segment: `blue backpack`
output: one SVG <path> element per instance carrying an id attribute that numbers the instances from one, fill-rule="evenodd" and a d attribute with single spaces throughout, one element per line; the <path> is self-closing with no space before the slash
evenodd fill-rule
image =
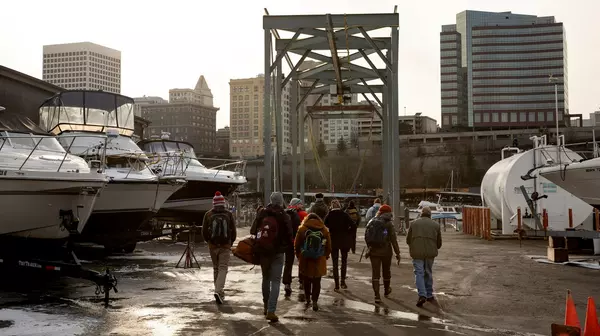
<path id="1" fill-rule="evenodd" d="M 305 234 L 305 238 L 303 246 L 301 252 L 302 256 L 309 259 L 317 259 L 324 256 L 324 248 L 323 244 L 324 238 L 323 233 L 319 230 L 314 230 L 308 229 Z"/>

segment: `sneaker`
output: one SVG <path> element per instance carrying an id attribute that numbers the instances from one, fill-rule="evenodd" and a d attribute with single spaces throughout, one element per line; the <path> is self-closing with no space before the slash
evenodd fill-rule
<path id="1" fill-rule="evenodd" d="M 391 287 L 387 287 L 389 288 L 385 288 L 384 295 L 387 299 L 389 297 L 392 292 L 392 291 Z"/>
<path id="2" fill-rule="evenodd" d="M 319 310 L 319 308 L 317 303 L 316 301 L 312 303 L 312 308 L 314 312 L 315 310 L 315 312 Z"/>
<path id="3" fill-rule="evenodd" d="M 214 295 L 215 299 L 218 304 L 223 304 L 223 300 L 222 296 L 218 293 L 215 293 Z"/>
<path id="4" fill-rule="evenodd" d="M 306 308 L 309 308 L 307 307 L 311 306 L 311 300 L 307 300 L 305 303 Z"/>
<path id="5" fill-rule="evenodd" d="M 268 312 L 266 315 L 266 319 L 270 321 L 268 322 L 274 322 L 272 323 L 278 322 L 279 319 L 277 315 L 273 312 Z"/>
<path id="6" fill-rule="evenodd" d="M 340 293 L 340 288 L 339 287 L 335 287 L 334 290 L 336 293 Z"/>
<path id="7" fill-rule="evenodd" d="M 290 297 L 292 293 L 292 290 L 291 285 L 287 284 L 286 284 L 284 288 L 285 293 L 285 297 Z"/>
<path id="8" fill-rule="evenodd" d="M 425 297 L 420 296 L 416 304 L 417 307 L 422 307 L 423 305 L 427 300 L 427 298 Z"/>
<path id="9" fill-rule="evenodd" d="M 382 301 L 379 295 L 376 295 L 375 298 L 375 303 L 378 304 L 382 303 Z"/>
<path id="10" fill-rule="evenodd" d="M 431 297 L 426 299 L 428 301 L 426 302 L 436 303 L 437 301 L 435 297 Z"/>
<path id="11" fill-rule="evenodd" d="M 341 288 L 345 290 L 348 288 L 348 287 L 345 282 L 346 281 L 342 281 L 341 284 Z"/>

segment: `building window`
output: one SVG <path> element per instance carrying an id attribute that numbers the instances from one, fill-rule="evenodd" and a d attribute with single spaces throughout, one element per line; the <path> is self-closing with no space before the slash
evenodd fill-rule
<path id="1" fill-rule="evenodd" d="M 449 125 L 449 116 L 443 116 L 443 125 Z"/>
<path id="2" fill-rule="evenodd" d="M 492 122 L 499 122 L 499 114 L 497 113 L 492 113 Z"/>
<path id="3" fill-rule="evenodd" d="M 458 124 L 458 117 L 455 115 L 453 115 L 452 118 L 452 124 L 453 126 Z"/>
<path id="4" fill-rule="evenodd" d="M 535 112 L 529 112 L 528 115 L 528 121 L 530 122 L 534 122 L 536 121 L 535 116 Z"/>
<path id="5" fill-rule="evenodd" d="M 480 123 L 481 121 L 481 114 L 479 113 L 475 113 L 474 116 L 474 122 L 476 123 Z"/>
<path id="6" fill-rule="evenodd" d="M 508 114 L 507 112 L 503 112 L 501 115 L 501 120 L 503 123 L 507 123 L 508 121 Z"/>
<path id="7" fill-rule="evenodd" d="M 550 121 L 554 121 L 554 116 L 555 112 L 547 112 L 547 118 L 546 120 L 550 122 Z"/>
<path id="8" fill-rule="evenodd" d="M 519 121 L 521 122 L 525 122 L 527 121 L 526 117 L 526 113 L 524 112 L 520 112 L 519 117 Z"/>
<path id="9" fill-rule="evenodd" d="M 545 121 L 545 112 L 538 112 L 538 121 Z"/>
<path id="10" fill-rule="evenodd" d="M 511 115 L 510 122 L 512 122 L 513 123 L 518 122 L 517 117 L 517 112 L 512 112 Z"/>
<path id="11" fill-rule="evenodd" d="M 489 123 L 490 121 L 490 117 L 489 113 L 483 113 L 483 122 L 485 123 Z"/>

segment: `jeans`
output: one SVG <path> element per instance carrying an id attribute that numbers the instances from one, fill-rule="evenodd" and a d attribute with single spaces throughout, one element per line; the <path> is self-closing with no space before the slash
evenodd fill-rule
<path id="1" fill-rule="evenodd" d="M 280 290 L 280 286 L 282 274 L 282 270 L 284 265 L 284 253 L 279 253 L 275 255 L 267 257 L 261 257 L 262 285 L 263 302 L 268 312 L 274 313 L 276 309 Z"/>
<path id="2" fill-rule="evenodd" d="M 224 293 L 224 288 L 227 274 L 228 270 L 228 266 L 231 252 L 230 248 L 220 247 L 211 247 L 210 250 L 210 254 L 212 261 L 213 265 L 214 281 L 215 292 L 221 295 L 225 294 Z"/>
<path id="3" fill-rule="evenodd" d="M 331 254 L 333 266 L 333 272 L 335 284 L 336 287 L 339 287 L 339 278 L 340 278 L 338 265 L 339 261 L 340 251 L 341 253 L 341 278 L 344 282 L 346 278 L 347 268 L 347 261 L 348 257 L 349 249 L 333 248 Z"/>
<path id="4" fill-rule="evenodd" d="M 419 297 L 433 298 L 433 284 L 432 267 L 435 259 L 413 259 L 413 264 L 415 277 L 415 281 Z"/>
<path id="5" fill-rule="evenodd" d="M 314 301 L 312 302 L 317 302 L 320 294 L 321 288 L 321 277 L 313 278 L 302 276 L 303 280 L 305 296 L 307 302 Z"/>
<path id="6" fill-rule="evenodd" d="M 388 256 L 370 256 L 370 258 L 372 269 L 372 279 L 379 281 L 380 277 L 383 272 L 383 278 L 384 282 L 386 281 L 390 281 L 391 277 L 391 271 L 392 255 Z"/>
<path id="7" fill-rule="evenodd" d="M 292 271 L 294 262 L 296 257 L 294 251 L 294 247 L 292 246 L 286 250 L 285 257 L 285 263 L 283 273 L 283 279 L 282 281 L 284 285 L 291 285 L 292 281 Z M 298 271 L 298 277 L 300 283 L 301 281 L 300 275 Z"/>

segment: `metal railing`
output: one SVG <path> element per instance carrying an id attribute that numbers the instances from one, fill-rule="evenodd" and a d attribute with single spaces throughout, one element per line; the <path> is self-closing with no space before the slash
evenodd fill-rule
<path id="1" fill-rule="evenodd" d="M 213 161 L 226 162 L 216 166 L 209 167 L 205 165 L 208 169 L 214 170 L 218 170 L 217 171 L 214 176 L 217 176 L 220 171 L 227 170 L 223 168 L 233 167 L 233 169 L 229 170 L 234 172 L 236 176 L 245 176 L 245 172 L 247 161 L 245 160 L 218 159 L 211 158 L 199 158 L 198 161 Z"/>
<path id="2" fill-rule="evenodd" d="M 31 140 L 34 144 L 26 158 L 17 170 L 22 170 L 36 151 L 53 152 L 62 155 L 62 158 L 56 172 L 60 172 L 70 152 L 70 150 L 77 137 L 91 137 L 88 135 L 83 136 L 81 135 L 65 135 L 60 137 L 73 138 L 70 143 L 68 148 L 65 149 L 60 143 L 56 137 L 45 135 L 39 135 L 19 133 L 24 135 L 14 136 L 16 135 L 10 135 L 6 131 L 0 132 L 0 138 L 2 142 L 0 146 L 0 153 L 4 149 L 7 142 L 8 142 L 10 146 L 16 150 L 28 150 L 27 146 L 19 148 L 14 145 L 12 139 L 26 139 Z M 64 150 L 58 150 L 46 148 L 40 149 L 40 145 L 44 139 L 51 139 L 56 141 L 56 145 L 62 148 Z M 105 150 L 101 152 L 100 156 L 101 163 L 106 161 L 106 152 Z M 107 139 L 106 135 L 99 135 L 95 136 L 91 136 L 103 139 L 105 144 L 104 148 L 106 147 Z M 36 141 L 33 139 L 39 139 Z M 102 169 L 102 163 L 100 169 Z"/>

